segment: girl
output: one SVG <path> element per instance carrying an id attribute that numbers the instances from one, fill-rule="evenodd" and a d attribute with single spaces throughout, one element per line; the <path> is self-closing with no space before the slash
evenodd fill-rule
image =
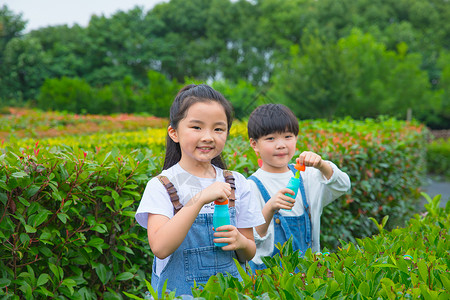
<path id="1" fill-rule="evenodd" d="M 244 176 L 236 172 L 224 171 L 225 165 L 221 156 L 232 122 L 232 109 L 230 103 L 218 92 L 206 85 L 188 85 L 180 90 L 171 107 L 164 166 L 161 175 L 151 179 L 147 185 L 136 214 L 136 219 L 141 226 L 147 228 L 149 243 L 154 256 L 151 284 L 160 294 L 166 280 L 168 290 L 176 290 L 176 295 L 189 294 L 194 283 L 206 283 L 210 276 L 227 272 L 239 279 L 239 274 L 233 258 L 237 259 L 242 265 L 253 257 L 256 250 L 252 228 L 264 223 L 264 219 L 251 194 L 249 185 Z M 214 208 L 213 201 L 224 201 L 229 198 L 231 225 L 222 226 L 213 230 L 212 219 Z M 214 246 L 213 242 L 228 243 L 225 247 L 219 248 Z"/>

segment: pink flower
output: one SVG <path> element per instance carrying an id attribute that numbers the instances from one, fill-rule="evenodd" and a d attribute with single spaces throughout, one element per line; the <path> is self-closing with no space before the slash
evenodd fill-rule
<path id="1" fill-rule="evenodd" d="M 258 166 L 261 167 L 262 167 L 263 163 L 263 160 L 260 158 L 258 158 L 257 162 L 258 160 Z"/>

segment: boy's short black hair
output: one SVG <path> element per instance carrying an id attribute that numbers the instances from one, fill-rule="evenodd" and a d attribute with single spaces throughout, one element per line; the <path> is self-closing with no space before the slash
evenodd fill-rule
<path id="1" fill-rule="evenodd" d="M 291 110 L 287 107 L 281 104 L 266 104 L 258 107 L 252 112 L 249 118 L 247 126 L 249 138 L 256 140 L 263 136 L 274 133 L 292 132 L 297 137 L 299 130 L 299 124 L 297 119 Z"/>

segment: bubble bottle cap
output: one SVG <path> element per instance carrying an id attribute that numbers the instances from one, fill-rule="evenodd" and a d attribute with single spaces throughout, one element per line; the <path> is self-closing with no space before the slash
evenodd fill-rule
<path id="1" fill-rule="evenodd" d="M 216 200 L 214 201 L 215 205 L 225 205 L 229 203 L 228 199 L 227 199 L 223 201 Z"/>

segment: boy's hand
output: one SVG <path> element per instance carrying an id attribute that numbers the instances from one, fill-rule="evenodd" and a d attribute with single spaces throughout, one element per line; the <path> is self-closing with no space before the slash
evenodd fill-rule
<path id="1" fill-rule="evenodd" d="M 223 247 L 222 246 L 222 250 L 227 251 L 231 251 L 235 250 L 244 249 L 247 245 L 247 238 L 241 234 L 235 226 L 231 225 L 225 225 L 219 227 L 215 229 L 214 235 L 215 239 L 213 241 L 216 243 L 225 243 L 229 244 Z"/>
<path id="2" fill-rule="evenodd" d="M 200 201 L 201 204 L 204 205 L 216 200 L 223 201 L 227 199 L 231 194 L 231 187 L 229 183 L 223 182 L 215 182 L 209 186 L 195 195 L 192 200 Z"/>
<path id="3" fill-rule="evenodd" d="M 293 190 L 286 188 L 284 188 L 280 190 L 265 204 L 268 205 L 273 212 L 279 211 L 277 210 L 281 209 L 291 210 L 295 203 L 294 199 L 284 194 L 286 194 L 287 193 L 291 195 L 295 195 L 294 191 L 291 191 Z"/>
<path id="4" fill-rule="evenodd" d="M 301 153 L 297 159 L 297 162 L 308 167 L 313 167 L 320 170 L 321 166 L 322 168 L 323 161 L 320 155 L 310 151 L 305 151 Z"/>
<path id="5" fill-rule="evenodd" d="M 333 173 L 333 170 L 329 163 L 324 162 L 320 155 L 310 151 L 305 151 L 300 154 L 298 158 L 296 159 L 297 163 L 302 164 L 308 167 L 313 167 L 317 169 L 328 179 L 330 179 Z"/>

